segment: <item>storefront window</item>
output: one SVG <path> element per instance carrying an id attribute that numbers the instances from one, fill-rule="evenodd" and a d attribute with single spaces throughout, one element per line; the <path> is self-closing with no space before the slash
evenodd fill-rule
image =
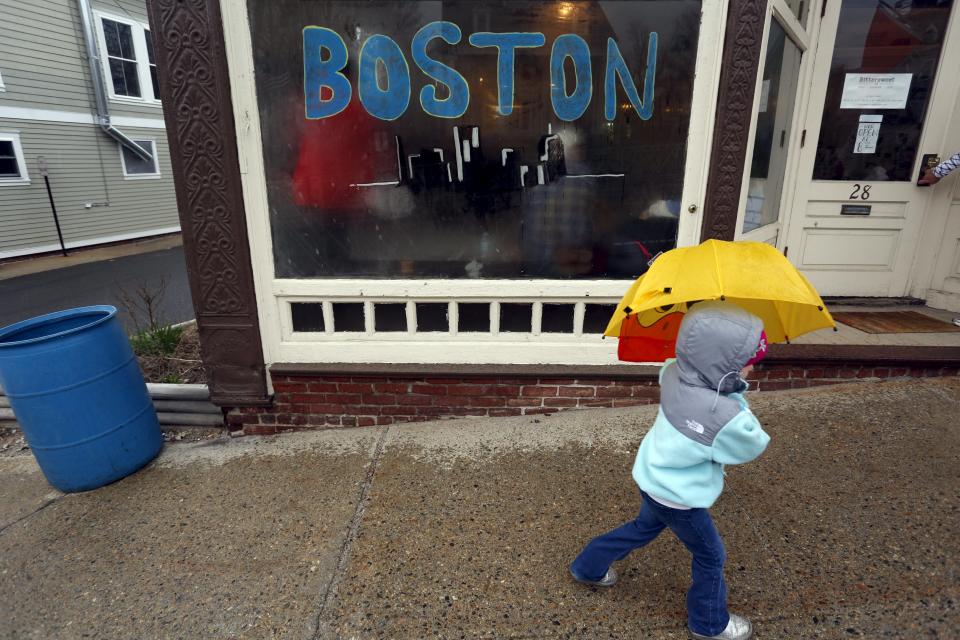
<path id="1" fill-rule="evenodd" d="M 814 170 L 814 180 L 834 180 L 907 181 L 913 179 L 912 168 L 918 152 L 918 145 L 951 10 L 951 0 L 915 0 L 895 2 L 880 0 L 844 0 L 840 14 Z M 956 63 L 947 66 L 947 72 L 956 73 Z"/>
<path id="2" fill-rule="evenodd" d="M 546 278 L 636 277 L 654 255 L 676 244 L 700 16 L 700 0 L 649 0 L 596 2 L 488 1 L 352 1 L 248 0 L 277 277 Z"/>

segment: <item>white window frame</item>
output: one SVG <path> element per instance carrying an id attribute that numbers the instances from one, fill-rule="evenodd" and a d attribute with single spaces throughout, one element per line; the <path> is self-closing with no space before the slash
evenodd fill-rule
<path id="1" fill-rule="evenodd" d="M 150 64 L 146 46 L 145 31 L 151 31 L 149 25 L 116 15 L 95 10 L 94 14 L 96 25 L 96 36 L 104 82 L 111 101 L 120 103 L 157 106 L 161 104 L 160 97 L 153 94 L 153 86 L 150 71 Z M 135 55 L 137 66 L 137 75 L 140 86 L 141 96 L 137 97 L 117 95 L 114 91 L 103 25 L 104 19 L 126 25 L 131 27 Z"/>
<path id="2" fill-rule="evenodd" d="M 3 81 L 2 74 L 0 74 L 0 92 L 2 92 L 6 91 L 5 85 Z"/>
<path id="3" fill-rule="evenodd" d="M 160 171 L 159 158 L 157 152 L 156 138 L 143 138 L 131 136 L 131 139 L 138 144 L 149 143 L 150 147 L 150 151 L 154 161 L 155 169 L 155 173 L 136 173 L 132 174 L 128 173 L 124 155 L 124 146 L 118 143 L 121 163 L 124 179 L 129 180 L 158 179 L 162 177 Z"/>
<path id="4" fill-rule="evenodd" d="M 584 303 L 617 303 L 631 284 L 632 280 L 451 280 L 439 279 L 383 280 L 348 278 L 322 279 L 284 279 L 275 277 L 260 123 L 254 82 L 253 53 L 246 0 L 220 0 L 240 164 L 264 358 L 266 363 L 321 363 L 325 362 L 495 364 L 616 364 L 617 341 L 579 333 L 540 335 L 498 335 L 493 321 L 489 337 L 451 332 L 431 338 L 414 332 L 378 334 L 303 333 L 291 331 L 290 302 L 324 302 L 364 302 L 366 322 L 370 323 L 372 305 L 380 302 L 448 302 L 452 326 L 458 302 L 534 303 L 535 310 L 545 303 L 576 304 L 575 329 L 582 326 Z M 695 67 L 696 83 L 693 91 L 677 246 L 691 246 L 699 242 L 719 82 L 721 55 L 729 0 L 702 0 L 701 24 Z"/>
<path id="5" fill-rule="evenodd" d="M 153 93 L 153 102 L 157 103 L 161 103 L 161 96 L 153 92 L 153 84 L 152 80 L 151 67 L 157 67 L 156 56 L 156 44 L 154 41 L 154 62 L 151 63 L 149 57 L 149 50 L 146 44 L 146 33 L 152 33 L 152 31 L 148 25 L 143 25 L 143 40 L 146 64 L 145 67 L 146 77 L 152 93 Z M 157 88 L 159 91 L 159 86 Z"/>
<path id="6" fill-rule="evenodd" d="M 14 132 L 0 131 L 0 141 L 8 141 L 13 143 L 14 153 L 21 175 L 18 177 L 4 177 L 0 176 L 0 186 L 23 185 L 29 185 L 30 183 L 27 167 L 23 152 L 19 132 Z"/>

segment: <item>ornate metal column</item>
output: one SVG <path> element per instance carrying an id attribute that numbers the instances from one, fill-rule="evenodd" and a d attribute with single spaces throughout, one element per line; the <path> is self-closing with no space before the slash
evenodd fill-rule
<path id="1" fill-rule="evenodd" d="M 236 406 L 269 403 L 247 232 L 219 0 L 148 0 L 166 127 L 170 148 L 190 286 L 201 340 L 201 349 L 213 401 L 219 405 Z"/>
<path id="2" fill-rule="evenodd" d="M 702 241 L 710 238 L 732 240 L 734 236 L 743 175 L 748 150 L 747 146 L 760 58 L 766 6 L 766 0 L 731 0 L 727 18 L 718 101 L 701 236 Z"/>

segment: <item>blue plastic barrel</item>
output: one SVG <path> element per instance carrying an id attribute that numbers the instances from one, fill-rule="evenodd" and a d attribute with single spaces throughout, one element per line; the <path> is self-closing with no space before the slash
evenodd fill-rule
<path id="1" fill-rule="evenodd" d="M 33 318 L 0 329 L 0 380 L 27 441 L 48 481 L 61 491 L 70 492 L 94 489 L 124 477 L 144 466 L 158 454 L 163 444 L 162 433 L 136 358 L 112 306 L 91 306 L 62 311 Z"/>

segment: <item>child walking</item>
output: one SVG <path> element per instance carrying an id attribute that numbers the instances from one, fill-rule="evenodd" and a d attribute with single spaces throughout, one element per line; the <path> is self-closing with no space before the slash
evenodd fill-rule
<path id="1" fill-rule="evenodd" d="M 661 396 L 658 417 L 640 445 L 632 474 L 640 489 L 641 506 L 638 518 L 592 540 L 569 567 L 573 577 L 583 583 L 607 587 L 616 583 L 617 575 L 611 564 L 652 541 L 665 528 L 670 528 L 692 555 L 692 583 L 687 594 L 688 626 L 692 639 L 747 640 L 754 633 L 750 621 L 727 612 L 727 591 L 723 570 L 727 553 L 707 509 L 715 502 L 723 489 L 723 465 L 745 463 L 761 455 L 770 440 L 751 411 L 742 393 L 749 387 L 744 379 L 753 365 L 766 354 L 766 340 L 761 319 L 727 302 L 703 302 L 690 309 L 682 322 L 676 345 L 676 360 L 668 361 L 660 372 Z"/>

